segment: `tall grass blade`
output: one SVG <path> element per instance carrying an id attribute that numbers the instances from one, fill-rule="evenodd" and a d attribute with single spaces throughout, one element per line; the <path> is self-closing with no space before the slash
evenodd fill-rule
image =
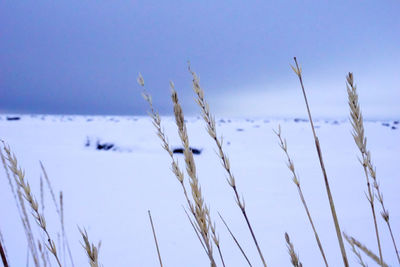
<path id="1" fill-rule="evenodd" d="M 311 127 L 313 134 L 316 148 L 324 180 L 328 198 L 333 219 L 337 236 L 338 241 L 342 256 L 343 262 L 345 267 L 348 267 L 349 265 L 344 244 L 338 219 L 333 199 L 328 179 L 323 159 L 320 145 L 319 140 L 316 134 L 309 106 L 308 101 L 304 87 L 301 68 L 299 66 L 296 57 L 294 57 L 294 62 L 295 60 L 296 67 L 292 67 L 299 79 L 305 102 Z"/>

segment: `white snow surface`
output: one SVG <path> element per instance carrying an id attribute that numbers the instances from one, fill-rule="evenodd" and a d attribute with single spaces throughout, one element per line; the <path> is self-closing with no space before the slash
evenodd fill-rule
<path id="1" fill-rule="evenodd" d="M 88 266 L 77 226 L 86 228 L 93 243 L 101 240 L 100 261 L 104 266 L 159 266 L 147 211 L 151 209 L 164 266 L 209 266 L 208 260 L 184 212 L 185 200 L 179 183 L 171 171 L 170 158 L 162 148 L 149 117 L 22 115 L 19 121 L 8 121 L 3 113 L 0 117 L 0 138 L 9 144 L 25 171 L 33 192 L 40 205 L 40 159 L 46 168 L 55 192 L 63 191 L 64 197 L 66 230 L 76 266 Z M 307 121 L 221 118 L 217 120 L 218 134 L 224 136 L 224 148 L 230 159 L 238 190 L 245 200 L 247 211 L 268 266 L 291 266 L 283 234 L 288 232 L 304 266 L 323 266 L 323 262 L 296 188 L 291 179 L 291 174 L 286 165 L 286 158 L 273 131 L 280 124 L 301 183 L 302 187 L 330 266 L 343 266 L 321 171 L 310 126 Z M 354 236 L 377 253 L 377 248 L 371 212 L 365 194 L 367 188 L 362 166 L 358 161 L 359 153 L 351 134 L 351 126 L 348 120 L 317 120 L 316 125 L 329 180 L 342 230 Z M 191 146 L 202 150 L 201 155 L 195 155 L 198 174 L 205 201 L 209 206 L 219 234 L 222 250 L 227 266 L 248 266 L 216 213 L 221 213 L 245 250 L 254 266 L 262 265 L 240 210 L 235 203 L 233 192 L 226 180 L 226 175 L 216 154 L 216 147 L 206 132 L 204 120 L 197 117 L 187 117 L 187 125 Z M 379 181 L 390 216 L 395 236 L 400 243 L 399 175 L 400 127 L 397 121 L 365 121 L 366 135 Z M 11 266 L 25 266 L 27 250 L 24 232 L 4 170 L 0 169 L 0 225 Z M 44 200 L 44 212 L 50 232 L 57 245 L 62 260 L 71 266 L 58 240 L 59 221 L 50 195 L 45 185 Z M 379 215 L 378 219 L 384 258 L 392 267 L 398 265 L 386 225 Z M 161 117 L 172 147 L 181 147 L 173 117 Z M 116 150 L 100 151 L 95 148 L 96 141 L 114 143 Z M 356 259 L 346 242 L 347 252 L 351 265 L 357 265 Z M 185 169 L 182 155 L 176 155 L 183 170 Z M 32 219 L 33 228 L 39 237 L 40 233 Z M 377 202 L 377 215 L 382 210 Z M 89 139 L 90 145 L 84 146 Z"/>

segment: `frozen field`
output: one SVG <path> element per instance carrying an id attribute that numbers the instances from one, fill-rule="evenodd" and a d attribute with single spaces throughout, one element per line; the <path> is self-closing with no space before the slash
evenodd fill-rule
<path id="1" fill-rule="evenodd" d="M 87 266 L 87 259 L 81 246 L 77 226 L 86 227 L 91 241 L 101 240 L 100 261 L 106 266 L 159 266 L 147 212 L 151 209 L 163 260 L 165 266 L 209 266 L 208 261 L 181 206 L 186 203 L 179 184 L 170 170 L 170 160 L 163 148 L 148 117 L 64 116 L 22 115 L 19 120 L 7 120 L 7 115 L 0 115 L 0 138 L 9 144 L 23 168 L 40 204 L 39 178 L 41 174 L 39 159 L 44 163 L 55 191 L 62 190 L 64 195 L 66 229 L 76 266 Z M 298 119 L 277 120 L 218 118 L 217 129 L 224 137 L 224 147 L 230 158 L 238 189 L 245 199 L 247 210 L 268 266 L 290 266 L 283 232 L 289 233 L 304 266 L 323 266 L 322 259 L 290 173 L 286 165 L 285 156 L 278 145 L 278 140 L 273 131 L 280 124 L 302 185 L 303 190 L 322 242 L 330 266 L 343 266 L 319 164 L 309 123 Z M 342 230 L 356 237 L 377 252 L 369 205 L 364 194 L 366 186 L 362 168 L 358 161 L 359 152 L 351 137 L 351 126 L 348 120 L 320 120 L 315 122 Z M 202 151 L 195 158 L 202 191 L 215 220 L 227 266 L 246 266 L 246 263 L 217 215 L 219 210 L 248 254 L 253 266 L 262 266 L 240 211 L 235 203 L 233 192 L 226 182 L 224 171 L 215 152 L 215 146 L 205 130 L 204 121 L 190 116 L 187 124 L 191 146 Z M 399 120 L 367 121 L 365 125 L 368 144 L 390 215 L 395 236 L 400 243 L 400 178 L 399 174 L 400 134 Z M 0 227 L 12 266 L 25 266 L 27 247 L 21 222 L 3 168 L 0 173 Z M 379 215 L 379 223 L 385 260 L 393 266 L 398 265 L 386 226 Z M 59 224 L 50 195 L 46 189 L 44 211 L 47 223 L 56 241 Z M 163 117 L 162 121 L 172 146 L 179 149 L 180 143 L 172 117 Z M 356 265 L 355 257 L 347 245 L 347 253 L 352 265 Z M 96 149 L 108 144 L 114 145 L 107 151 Z M 176 155 L 183 168 L 183 155 Z M 66 256 L 67 266 L 71 266 Z"/>

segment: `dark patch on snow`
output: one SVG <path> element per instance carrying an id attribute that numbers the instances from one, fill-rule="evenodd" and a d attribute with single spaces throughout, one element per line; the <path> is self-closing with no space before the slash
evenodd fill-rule
<path id="1" fill-rule="evenodd" d="M 298 123 L 299 122 L 309 122 L 307 121 L 309 120 L 300 118 L 296 118 L 295 117 L 294 122 Z"/>
<path id="2" fill-rule="evenodd" d="M 225 120 L 223 119 L 221 119 L 217 122 L 221 123 L 225 123 Z"/>
<path id="3" fill-rule="evenodd" d="M 266 123 L 269 123 L 269 120 L 265 120 L 262 122 Z"/>
<path id="4" fill-rule="evenodd" d="M 16 116 L 12 116 L 14 117 L 7 117 L 7 120 L 10 121 L 16 121 L 20 120 L 20 117 Z"/>
<path id="5" fill-rule="evenodd" d="M 336 120 L 331 123 L 334 125 L 338 125 L 340 123 Z"/>
<path id="6" fill-rule="evenodd" d="M 399 124 L 399 121 L 394 121 L 393 124 L 395 124 L 395 125 Z"/>
<path id="7" fill-rule="evenodd" d="M 242 128 L 237 128 L 236 131 L 241 132 L 245 130 Z"/>
<path id="8" fill-rule="evenodd" d="M 392 130 L 396 130 L 398 128 L 394 126 L 391 127 Z"/>
<path id="9" fill-rule="evenodd" d="M 260 125 L 254 125 L 253 128 L 260 128 Z"/>
<path id="10" fill-rule="evenodd" d="M 389 127 L 391 125 L 388 123 L 382 123 L 382 126 Z"/>
<path id="11" fill-rule="evenodd" d="M 200 155 L 202 151 L 202 149 L 195 148 L 189 147 L 189 148 L 195 156 L 196 155 Z M 184 148 L 174 148 L 173 151 L 174 154 L 184 154 Z"/>
<path id="12" fill-rule="evenodd" d="M 100 141 L 97 141 L 96 148 L 98 150 L 104 150 L 106 151 L 111 149 L 114 148 L 115 145 L 111 143 L 100 143 Z"/>
<path id="13" fill-rule="evenodd" d="M 119 122 L 119 119 L 112 117 L 108 119 L 110 120 L 109 121 L 115 122 Z"/>
<path id="14" fill-rule="evenodd" d="M 126 146 L 121 146 L 113 142 L 108 141 L 108 142 L 103 141 L 99 138 L 95 137 L 91 137 L 87 136 L 84 145 L 87 148 L 93 149 L 99 151 L 106 151 L 125 152 L 133 152 L 132 147 Z"/>
<path id="15" fill-rule="evenodd" d="M 86 138 L 85 147 L 89 147 L 91 143 L 89 137 Z"/>

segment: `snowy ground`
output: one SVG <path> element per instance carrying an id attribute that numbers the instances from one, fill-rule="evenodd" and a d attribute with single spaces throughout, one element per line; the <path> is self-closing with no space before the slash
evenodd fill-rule
<path id="1" fill-rule="evenodd" d="M 181 188 L 170 170 L 170 160 L 162 148 L 149 118 L 143 117 L 57 116 L 25 115 L 16 121 L 8 121 L 6 115 L 0 115 L 0 137 L 9 144 L 25 170 L 36 197 L 40 200 L 39 185 L 40 170 L 39 159 L 45 166 L 55 190 L 64 192 L 67 232 L 76 266 L 87 266 L 87 260 L 81 245 L 77 226 L 86 227 L 92 241 L 101 240 L 100 261 L 106 266 L 159 266 L 148 217 L 147 210 L 151 210 L 165 266 L 208 266 L 207 259 L 187 219 L 182 207 L 185 203 Z M 322 260 L 286 163 L 272 130 L 280 124 L 301 181 L 303 190 L 331 266 L 342 266 L 341 258 L 312 136 L 308 122 L 289 120 L 248 120 L 224 118 L 218 122 L 218 132 L 224 136 L 226 151 L 230 157 L 238 188 L 245 198 L 246 206 L 268 266 L 290 266 L 283 232 L 289 233 L 304 266 L 323 266 Z M 356 237 L 377 252 L 370 211 L 365 195 L 366 185 L 361 166 L 357 159 L 359 154 L 350 134 L 351 126 L 348 121 L 318 120 L 316 125 L 342 230 Z M 187 118 L 191 146 L 202 149 L 202 153 L 195 158 L 205 200 L 209 204 L 220 236 L 222 248 L 227 266 L 247 266 L 217 215 L 218 210 L 225 218 L 248 254 L 254 266 L 262 266 L 239 209 L 235 204 L 232 190 L 228 187 L 223 170 L 215 153 L 215 147 L 204 129 L 204 122 L 197 118 Z M 400 242 L 399 176 L 400 126 L 398 121 L 366 121 L 366 133 L 387 207 L 390 211 L 395 237 Z M 2 170 L 0 176 L 0 226 L 12 266 L 25 266 L 27 249 L 23 231 L 8 183 Z M 385 260 L 393 266 L 397 264 L 389 236 L 383 221 L 379 217 L 379 223 Z M 44 212 L 53 236 L 57 241 L 58 221 L 49 194 L 46 190 Z M 167 117 L 162 120 L 172 145 L 177 148 L 180 144 L 172 118 Z M 98 140 L 100 144 L 113 143 L 114 147 L 107 151 L 96 150 Z M 357 263 L 348 246 L 346 251 L 353 266 Z M 184 162 L 182 156 L 178 155 L 180 164 Z"/>

